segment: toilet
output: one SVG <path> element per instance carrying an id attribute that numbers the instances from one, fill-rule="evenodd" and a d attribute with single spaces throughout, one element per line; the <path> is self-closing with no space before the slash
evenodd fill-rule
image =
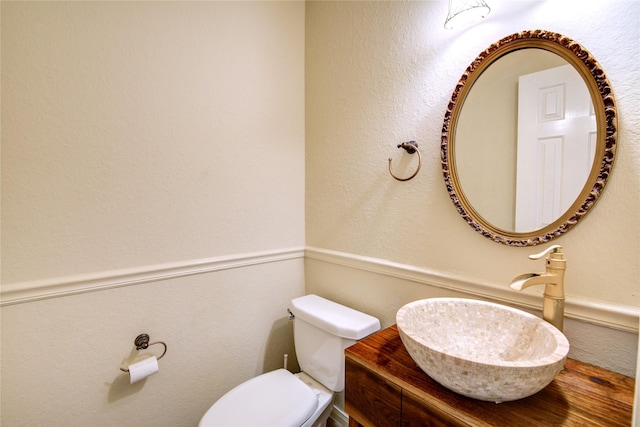
<path id="1" fill-rule="evenodd" d="M 344 390 L 344 349 L 380 329 L 379 319 L 315 295 L 308 295 L 291 300 L 294 317 L 294 339 L 297 358 L 302 372 L 294 374 L 285 369 L 280 369 L 257 376 L 233 388 L 213 404 L 200 420 L 199 427 L 218 426 L 236 426 L 319 427 L 324 426 L 332 409 L 333 394 Z"/>

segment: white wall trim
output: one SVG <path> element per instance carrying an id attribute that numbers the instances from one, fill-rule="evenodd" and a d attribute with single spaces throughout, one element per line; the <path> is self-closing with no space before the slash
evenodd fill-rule
<path id="1" fill-rule="evenodd" d="M 456 275 L 448 272 L 422 268 L 375 258 L 311 247 L 306 247 L 305 258 L 313 259 L 406 280 L 440 288 L 456 291 L 475 297 L 494 300 L 507 304 L 535 310 L 541 310 L 542 304 L 541 296 L 512 291 L 507 284 L 498 284 L 483 282 L 473 278 Z M 589 300 L 567 296 L 565 303 L 565 317 L 629 332 L 638 333 L 640 311 L 640 307 L 615 305 L 610 303 Z"/>
<path id="2" fill-rule="evenodd" d="M 117 270 L 24 282 L 8 284 L 2 284 L 0 291 L 0 306 L 10 305 L 39 300 L 95 291 L 133 285 L 230 269 L 300 258 L 304 258 L 304 248 L 300 247 L 210 258 Z"/>
<path id="3" fill-rule="evenodd" d="M 329 417 L 333 421 L 335 426 L 342 427 L 348 427 L 349 423 L 349 418 L 348 414 L 338 407 L 334 405 Z"/>
<path id="4" fill-rule="evenodd" d="M 304 248 L 300 247 L 233 255 L 117 270 L 15 283 L 2 285 L 0 289 L 0 306 L 10 305 L 51 298 L 115 288 L 224 270 L 306 257 L 330 263 L 464 293 L 474 297 L 484 298 L 539 311 L 541 304 L 540 297 L 534 294 L 516 293 L 503 284 L 484 283 L 472 278 L 455 275 L 448 272 L 427 269 L 380 259 L 311 247 Z M 638 333 L 640 308 L 587 300 L 568 296 L 566 300 L 565 313 L 567 317 L 624 331 Z"/>

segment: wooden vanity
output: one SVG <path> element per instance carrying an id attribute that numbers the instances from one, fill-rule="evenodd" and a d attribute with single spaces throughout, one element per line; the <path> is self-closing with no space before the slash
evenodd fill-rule
<path id="1" fill-rule="evenodd" d="M 498 404 L 471 399 L 448 390 L 434 381 L 419 368 L 407 352 L 398 334 L 397 327 L 394 325 L 370 336 L 345 350 L 346 368 L 345 410 L 349 415 L 349 426 L 354 427 L 359 425 L 376 427 L 391 426 L 512 426 L 516 427 L 543 426 L 622 426 L 627 427 L 631 425 L 634 390 L 634 379 L 568 358 L 564 370 L 545 389 L 534 395 L 520 400 Z"/>

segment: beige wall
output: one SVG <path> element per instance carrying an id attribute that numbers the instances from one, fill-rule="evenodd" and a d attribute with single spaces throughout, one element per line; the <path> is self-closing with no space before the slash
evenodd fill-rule
<path id="1" fill-rule="evenodd" d="M 2 23 L 2 425 L 76 426 L 194 426 L 213 401 L 233 386 L 254 375 L 281 366 L 284 352 L 293 353 L 291 327 L 285 316 L 290 299 L 304 293 L 304 2 L 10 2 L 2 1 Z M 143 331 L 169 345 L 158 374 L 132 386 L 118 367 L 132 350 L 134 338 Z"/>
<path id="2" fill-rule="evenodd" d="M 304 4 L 292 2 L 155 2 L 3 2 L 2 50 L 3 142 L 3 283 L 13 283 L 52 277 L 303 245 L 304 139 Z"/>
<path id="3" fill-rule="evenodd" d="M 568 320 L 566 331 L 572 344 L 572 355 L 634 376 L 637 355 L 640 261 L 639 187 L 640 159 L 637 131 L 640 127 L 639 12 L 639 2 L 589 2 L 575 8 L 576 2 L 496 2 L 489 17 L 480 25 L 457 31 L 442 28 L 448 2 L 437 2 L 313 2 L 307 4 L 306 43 L 306 153 L 307 291 L 323 294 L 377 315 L 388 325 L 401 305 L 413 299 L 451 293 L 490 299 L 535 310 L 542 305 L 541 290 L 511 291 L 507 286 L 517 274 L 544 270 L 543 261 L 531 261 L 526 257 L 547 247 L 517 248 L 496 244 L 473 231 L 457 214 L 445 188 L 440 165 L 440 134 L 444 112 L 454 87 L 466 67 L 483 49 L 505 36 L 521 30 L 541 28 L 562 33 L 580 42 L 599 59 L 613 86 L 619 110 L 619 146 L 615 169 L 608 185 L 596 208 L 570 232 L 553 242 L 564 246 L 568 264 L 566 283 Z M 397 174 L 409 173 L 413 166 L 395 147 L 400 141 L 418 140 L 424 162 L 418 177 L 408 182 L 394 181 L 387 171 L 387 157 L 393 157 Z"/>
<path id="4" fill-rule="evenodd" d="M 214 401 L 236 385 L 258 374 L 282 367 L 284 353 L 294 355 L 292 325 L 285 316 L 290 299 L 304 294 L 303 261 L 299 259 L 273 264 L 256 265 L 129 286 L 6 306 L 2 307 L 2 391 L 1 424 L 5 426 L 194 426 Z M 134 351 L 133 342 L 136 335 L 148 332 L 152 341 L 165 341 L 168 347 L 166 355 L 159 362 L 159 372 L 144 380 L 131 385 L 127 374 L 118 369 Z M 162 346 L 152 346 L 147 350 L 159 357 Z M 295 369 L 296 359 L 292 356 L 288 366 Z"/>
<path id="5" fill-rule="evenodd" d="M 255 374 L 279 366 L 283 352 L 291 352 L 291 327 L 283 313 L 291 297 L 313 291 L 370 313 L 391 325 L 396 310 L 411 299 L 444 294 L 484 296 L 509 303 L 538 306 L 539 294 L 518 295 L 504 289 L 513 275 L 541 267 L 525 258 L 532 250 L 501 247 L 473 232 L 455 213 L 442 182 L 439 161 L 439 136 L 444 109 L 459 75 L 480 50 L 505 35 L 526 28 L 544 27 L 578 39 L 600 59 L 612 82 L 620 108 L 620 151 L 613 177 L 597 208 L 570 234 L 559 239 L 569 257 L 568 290 L 572 310 L 589 300 L 598 308 L 586 319 L 603 323 L 602 314 L 628 310 L 637 325 L 628 331 L 615 315 L 611 327 L 578 328 L 570 319 L 571 341 L 583 359 L 612 359 L 616 369 L 627 372 L 636 358 L 640 229 L 637 224 L 639 160 L 634 131 L 639 128 L 638 57 L 637 3 L 616 2 L 584 9 L 558 9 L 558 2 L 508 2 L 497 5 L 483 26 L 448 33 L 441 29 L 447 2 L 158 2 L 2 2 L 2 415 L 2 425 L 195 425 L 210 403 L 235 384 Z M 140 331 L 170 346 L 157 374 L 131 387 L 118 369 Z M 390 155 L 400 174 L 406 166 L 394 145 L 413 138 L 419 141 L 424 163 L 418 178 L 403 184 L 392 180 L 385 169 Z M 596 17 L 611 25 L 585 25 Z M 304 266 L 302 246 L 309 246 Z"/>

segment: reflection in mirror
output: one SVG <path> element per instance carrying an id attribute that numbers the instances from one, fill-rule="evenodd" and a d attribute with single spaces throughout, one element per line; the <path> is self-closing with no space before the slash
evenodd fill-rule
<path id="1" fill-rule="evenodd" d="M 514 34 L 489 47 L 469 67 L 460 80 L 452 96 L 443 126 L 442 149 L 443 172 L 450 195 L 460 214 L 476 231 L 500 243 L 519 246 L 534 245 L 548 241 L 569 230 L 592 207 L 603 188 L 612 166 L 615 149 L 616 122 L 614 100 L 606 76 L 593 57 L 577 43 L 556 33 L 536 31 Z"/>
<path id="2" fill-rule="evenodd" d="M 500 229 L 522 232 L 541 228 L 555 221 L 577 198 L 588 177 L 593 161 L 596 123 L 588 88 L 576 70 L 558 55 L 542 49 L 530 48 L 509 53 L 493 63 L 478 79 L 464 102 L 457 124 L 455 153 L 460 183 L 470 203 L 481 216 Z M 546 149 L 547 154 L 534 163 L 538 148 Z"/>

